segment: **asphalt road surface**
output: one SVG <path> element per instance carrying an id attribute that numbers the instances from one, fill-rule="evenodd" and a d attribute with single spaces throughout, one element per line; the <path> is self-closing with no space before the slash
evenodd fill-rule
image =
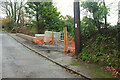
<path id="1" fill-rule="evenodd" d="M 5 78 L 77 78 L 80 76 L 77 76 L 68 72 L 67 72 L 61 67 L 40 56 L 36 54 L 30 50 L 23 46 L 19 43 L 9 36 L 4 32 L 1 32 L 0 35 L 1 38 L 2 36 L 2 42 L 0 44 L 2 44 L 2 46 L 0 46 L 1 49 L 2 47 L 2 77 Z"/>

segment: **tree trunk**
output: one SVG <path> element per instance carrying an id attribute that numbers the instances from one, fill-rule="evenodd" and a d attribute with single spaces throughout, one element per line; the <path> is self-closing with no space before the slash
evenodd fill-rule
<path id="1" fill-rule="evenodd" d="M 8 3 L 3 3 L 5 4 L 6 12 L 7 16 L 10 17 L 11 17 L 11 13 L 9 8 L 7 7 L 9 6 Z"/>
<path id="2" fill-rule="evenodd" d="M 13 17 L 14 16 L 13 5 L 11 1 L 12 0 L 10 0 L 10 4 L 11 10 L 11 16 Z"/>
<path id="3" fill-rule="evenodd" d="M 20 9 L 19 11 L 17 22 L 17 25 L 19 23 L 21 12 L 20 14 Z"/>
<path id="4" fill-rule="evenodd" d="M 105 29 L 107 29 L 107 15 L 105 14 L 104 13 L 105 17 Z M 106 6 L 105 1 L 106 0 L 103 0 L 104 8 Z"/>
<path id="5" fill-rule="evenodd" d="M 18 15 L 17 24 L 19 23 L 21 12 L 22 4 L 22 0 L 21 2 Z"/>
<path id="6" fill-rule="evenodd" d="M 36 16 L 37 26 L 37 31 L 38 35 L 40 33 L 39 26 L 40 28 L 39 23 L 39 19 L 38 8 L 38 4 L 37 6 Z"/>
<path id="7" fill-rule="evenodd" d="M 99 33 L 102 34 L 101 30 L 101 26 L 99 20 L 97 24 Z"/>
<path id="8" fill-rule="evenodd" d="M 16 24 L 16 4 L 18 3 L 14 2 L 14 21 Z"/>
<path id="9" fill-rule="evenodd" d="M 102 33 L 101 34 L 101 29 L 100 22 L 96 19 L 98 18 L 93 16 L 95 23 L 95 24 L 98 29 L 98 31 L 101 35 Z M 94 16 L 94 13 L 93 14 Z"/>
<path id="10" fill-rule="evenodd" d="M 7 11 L 6 12 L 7 17 L 9 17 L 9 15 Z"/>

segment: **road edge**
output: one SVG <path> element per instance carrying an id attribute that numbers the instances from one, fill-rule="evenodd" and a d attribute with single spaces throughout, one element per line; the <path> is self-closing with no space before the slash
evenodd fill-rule
<path id="1" fill-rule="evenodd" d="M 37 51 L 33 49 L 25 44 L 21 42 L 17 39 L 11 35 L 7 32 L 6 31 L 7 34 L 19 43 L 30 50 L 41 56 L 54 63 L 57 65 L 58 65 L 63 68 L 68 70 L 75 74 L 77 74 L 77 75 L 89 80 L 93 80 L 92 79 L 85 76 L 79 72 L 76 71 L 63 65 L 64 64 L 61 64 L 50 58 L 45 55 L 44 55 Z"/>

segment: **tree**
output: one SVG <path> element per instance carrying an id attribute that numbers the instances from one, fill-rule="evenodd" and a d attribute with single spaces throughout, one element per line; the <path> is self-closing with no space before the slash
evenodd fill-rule
<path id="1" fill-rule="evenodd" d="M 0 2 L 0 7 L 3 7 L 1 9 L 3 13 L 4 11 L 7 17 L 11 17 L 11 12 L 9 6 L 9 2 L 5 1 L 7 2 Z"/>
<path id="2" fill-rule="evenodd" d="M 88 32 L 89 34 L 90 36 L 91 34 L 91 33 L 95 31 L 96 29 L 94 22 L 95 21 L 91 18 L 89 18 L 86 16 L 82 19 L 81 24 L 81 28 L 84 33 Z"/>
<path id="3" fill-rule="evenodd" d="M 2 22 L 2 26 L 4 26 L 5 30 L 10 31 L 11 31 L 13 27 L 12 28 L 13 20 L 12 18 L 6 18 L 1 20 Z"/>
<path id="4" fill-rule="evenodd" d="M 74 34 L 74 18 L 72 16 L 68 15 L 67 14 L 64 18 L 64 16 L 62 17 L 64 22 L 63 26 L 67 27 L 68 33 L 73 36 Z"/>
<path id="5" fill-rule="evenodd" d="M 10 1 L 12 0 L 6 0 L 5 2 L 1 2 L 0 5 L 2 8 L 3 12 L 5 12 L 7 16 L 5 17 L 13 18 L 14 23 L 17 23 L 18 24 L 20 19 L 19 19 L 21 14 L 20 13 L 21 10 L 23 6 L 23 2 L 25 2 L 23 0 L 17 1 L 19 0 Z M 17 13 L 18 13 L 18 14 L 17 15 Z"/>
<path id="6" fill-rule="evenodd" d="M 105 8 L 105 5 L 102 4 L 103 2 L 99 0 L 98 2 L 90 2 L 86 1 L 82 2 L 82 5 L 81 6 L 89 12 L 93 14 L 92 15 L 94 20 L 94 22 L 99 31 L 99 33 L 101 33 L 101 29 L 100 22 L 103 21 L 103 20 L 108 13 L 108 9 L 109 10 L 106 6 Z"/>
<path id="7" fill-rule="evenodd" d="M 49 30 L 56 29 L 57 31 L 58 28 L 54 25 L 58 25 L 57 24 L 59 20 L 60 16 L 59 17 L 60 13 L 58 11 L 57 13 L 57 8 L 54 7 L 52 2 L 27 2 L 25 7 L 26 11 L 27 14 L 28 12 L 30 18 L 31 16 L 35 18 L 36 19 L 32 21 L 34 25 L 35 23 L 37 27 L 37 33 L 44 33 L 45 30 Z"/>

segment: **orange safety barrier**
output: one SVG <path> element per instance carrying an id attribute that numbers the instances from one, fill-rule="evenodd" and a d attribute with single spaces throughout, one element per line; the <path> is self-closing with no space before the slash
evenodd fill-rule
<path id="1" fill-rule="evenodd" d="M 74 39 L 73 37 L 71 41 L 68 41 L 68 54 L 73 54 L 75 51 L 75 44 Z"/>
<path id="2" fill-rule="evenodd" d="M 43 38 L 42 40 L 37 40 L 39 39 L 35 38 L 34 41 L 36 44 L 41 44 L 42 46 L 44 42 Z"/>

